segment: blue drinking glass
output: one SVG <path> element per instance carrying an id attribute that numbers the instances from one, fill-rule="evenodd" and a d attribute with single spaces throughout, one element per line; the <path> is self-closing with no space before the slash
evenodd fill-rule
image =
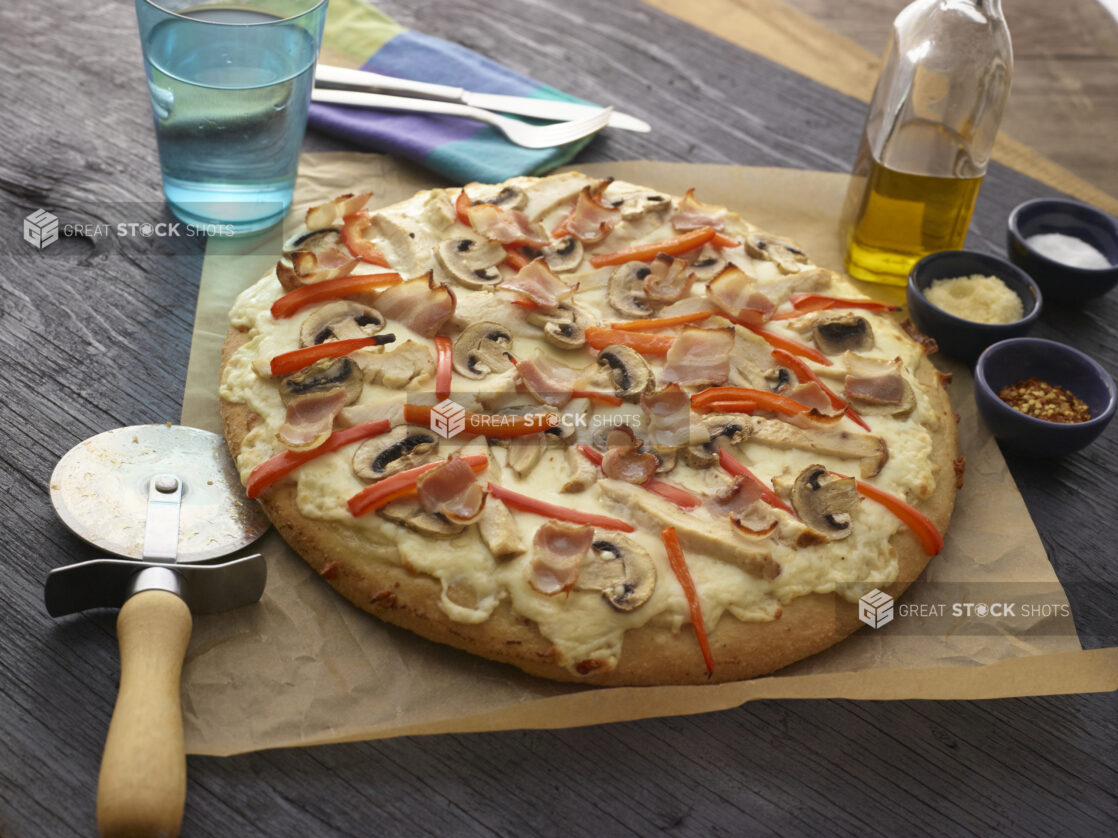
<path id="1" fill-rule="evenodd" d="M 313 79 L 326 14 L 327 0 L 250 0 L 242 4 L 200 2 L 196 0 L 136 0 L 137 17 L 154 117 L 165 197 L 172 212 L 183 222 L 207 230 L 238 234 L 264 229 L 282 220 L 291 203 Z"/>

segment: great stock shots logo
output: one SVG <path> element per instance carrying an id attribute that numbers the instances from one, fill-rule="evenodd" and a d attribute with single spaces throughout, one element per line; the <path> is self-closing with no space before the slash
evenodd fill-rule
<path id="1" fill-rule="evenodd" d="M 464 407 L 448 398 L 437 404 L 431 409 L 430 418 L 430 427 L 434 432 L 447 439 L 455 437 L 465 429 L 466 423 L 466 411 Z"/>
<path id="2" fill-rule="evenodd" d="M 859 619 L 867 625 L 875 629 L 884 626 L 894 619 L 894 601 L 892 597 L 876 588 L 859 599 Z"/>
<path id="3" fill-rule="evenodd" d="M 38 209 L 24 219 L 23 230 L 23 238 L 30 244 L 39 249 L 43 249 L 56 241 L 59 236 L 59 220 L 55 215 L 43 209 Z"/>

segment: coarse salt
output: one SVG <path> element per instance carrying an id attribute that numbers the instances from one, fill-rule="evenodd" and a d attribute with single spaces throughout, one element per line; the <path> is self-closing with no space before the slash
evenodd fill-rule
<path id="1" fill-rule="evenodd" d="M 1069 266 L 1090 269 L 1102 269 L 1111 267 L 1111 263 L 1105 255 L 1088 243 L 1076 237 L 1058 233 L 1032 235 L 1024 240 L 1027 245 L 1045 257 Z"/>

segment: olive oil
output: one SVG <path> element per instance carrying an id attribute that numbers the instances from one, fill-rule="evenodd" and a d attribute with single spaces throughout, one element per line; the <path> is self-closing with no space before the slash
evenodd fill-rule
<path id="1" fill-rule="evenodd" d="M 943 177 L 896 171 L 873 159 L 859 203 L 855 210 L 846 250 L 846 271 L 855 279 L 904 286 L 911 268 L 920 258 L 931 253 L 962 248 L 983 177 Z"/>

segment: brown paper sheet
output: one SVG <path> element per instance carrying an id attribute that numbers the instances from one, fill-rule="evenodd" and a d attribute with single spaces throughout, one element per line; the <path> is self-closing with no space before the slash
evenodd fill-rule
<path id="1" fill-rule="evenodd" d="M 1027 616 L 922 621 L 918 616 L 899 617 L 883 629 L 865 629 L 828 651 L 764 679 L 721 685 L 602 690 L 553 683 L 429 642 L 371 618 L 338 596 L 271 532 L 260 544 L 269 562 L 269 581 L 261 603 L 231 613 L 197 617 L 182 679 L 187 751 L 221 755 L 268 748 L 407 735 L 523 728 L 553 728 L 725 709 L 758 698 L 957 699 L 1118 690 L 1118 648 L 1082 652 L 1063 592 L 997 446 L 976 416 L 968 370 L 954 365 L 951 395 L 960 417 L 960 445 L 969 465 L 944 550 L 899 604 L 982 603 L 1001 599 L 1042 603 L 1049 611 Z M 612 176 L 679 194 L 694 185 L 704 201 L 728 205 L 765 229 L 796 238 L 819 265 L 841 265 L 836 223 L 847 180 L 844 175 L 788 170 L 636 161 L 582 166 L 589 174 Z M 217 393 L 220 347 L 227 329 L 226 314 L 238 292 L 272 267 L 284 237 L 278 233 L 253 240 L 210 241 L 204 263 L 182 422 L 220 432 Z M 301 165 L 292 230 L 306 207 L 344 192 L 374 190 L 373 207 L 387 205 L 437 183 L 428 174 L 383 157 L 353 153 L 307 155 Z M 871 295 L 899 298 L 897 290 L 873 286 Z"/>

